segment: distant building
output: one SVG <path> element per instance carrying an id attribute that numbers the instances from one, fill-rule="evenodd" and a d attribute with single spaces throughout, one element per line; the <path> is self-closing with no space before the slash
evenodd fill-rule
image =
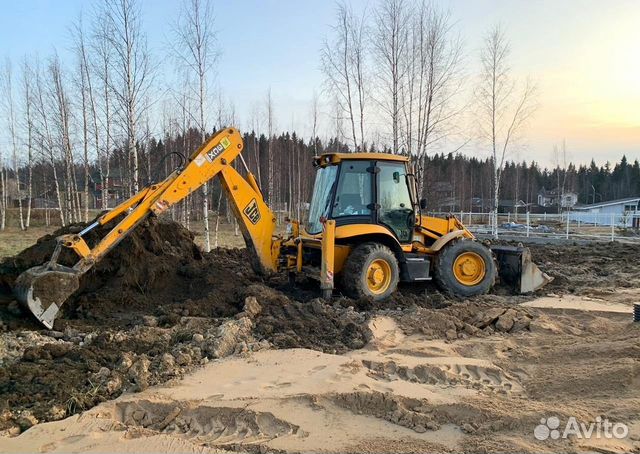
<path id="1" fill-rule="evenodd" d="M 538 205 L 542 207 L 556 207 L 560 204 L 561 208 L 572 208 L 577 204 L 578 196 L 576 193 L 569 191 L 564 191 L 563 193 L 557 189 L 551 190 L 547 190 L 543 187 L 538 194 Z"/>
<path id="2" fill-rule="evenodd" d="M 498 211 L 500 213 L 525 213 L 530 210 L 531 205 L 521 200 L 512 200 L 503 199 L 499 200 Z"/>
<path id="3" fill-rule="evenodd" d="M 498 213 L 524 213 L 530 210 L 533 204 L 527 203 L 521 200 L 500 199 L 498 203 Z M 488 198 L 474 197 L 470 199 L 471 208 L 473 212 L 488 212 L 492 211 L 495 202 L 493 198 Z"/>
<path id="4" fill-rule="evenodd" d="M 573 211 L 569 215 L 571 220 L 597 225 L 611 225 L 612 221 L 614 225 L 638 228 L 640 227 L 640 197 L 632 197 L 583 205 L 577 205 L 573 207 Z"/>
<path id="5" fill-rule="evenodd" d="M 108 207 L 112 208 L 128 198 L 128 188 L 121 174 L 117 172 L 112 171 L 108 180 L 108 199 L 107 201 Z M 95 172 L 91 177 L 91 187 L 93 195 L 95 199 L 96 207 L 101 206 L 104 188 L 99 173 Z"/>
<path id="6" fill-rule="evenodd" d="M 493 199 L 487 198 L 477 197 L 473 197 L 470 199 L 471 211 L 474 212 L 478 212 L 482 213 L 491 211 L 493 206 Z"/>

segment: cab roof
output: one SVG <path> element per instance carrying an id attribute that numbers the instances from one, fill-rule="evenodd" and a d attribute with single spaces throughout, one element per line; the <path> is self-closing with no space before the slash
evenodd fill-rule
<path id="1" fill-rule="evenodd" d="M 336 164 L 344 160 L 366 160 L 389 161 L 409 162 L 408 156 L 390 154 L 388 153 L 326 153 L 319 156 L 314 157 L 314 165 L 321 166 Z"/>

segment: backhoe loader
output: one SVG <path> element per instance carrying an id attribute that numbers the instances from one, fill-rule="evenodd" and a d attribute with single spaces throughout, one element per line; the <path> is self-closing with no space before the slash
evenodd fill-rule
<path id="1" fill-rule="evenodd" d="M 44 326 L 51 329 L 62 304 L 79 288 L 80 277 L 87 272 L 148 216 L 161 214 L 214 177 L 218 177 L 238 221 L 255 271 L 260 274 L 283 272 L 293 275 L 304 273 L 319 279 L 323 297 L 330 298 L 336 285 L 347 296 L 385 300 L 395 291 L 399 282 L 419 282 L 434 279 L 442 291 L 457 297 L 468 297 L 489 292 L 497 276 L 520 292 L 532 292 L 551 280 L 532 263 L 529 250 L 522 247 L 490 247 L 480 242 L 453 216 L 442 218 L 423 215 L 424 201 L 417 201 L 416 181 L 408 157 L 378 153 L 329 153 L 313 158 L 317 173 L 307 221 L 303 225 L 298 221 L 288 221 L 286 235 L 276 235 L 276 217 L 265 201 L 257 182 L 242 158 L 243 142 L 238 129 L 228 128 L 218 132 L 196 150 L 186 162 L 162 181 L 152 184 L 112 210 L 105 213 L 79 233 L 60 236 L 51 258 L 47 263 L 27 270 L 18 277 L 14 291 L 17 297 Z M 82 237 L 95 227 L 118 221 L 116 225 L 99 241 L 90 246 Z M 62 248 L 72 249 L 80 259 L 70 268 L 56 263 Z M 244 166 L 247 176 L 241 175 L 232 165 L 238 157 Z"/>

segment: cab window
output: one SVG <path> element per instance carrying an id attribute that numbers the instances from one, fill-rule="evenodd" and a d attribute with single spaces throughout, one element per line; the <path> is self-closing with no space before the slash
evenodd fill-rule
<path id="1" fill-rule="evenodd" d="M 378 176 L 378 202 L 380 206 L 379 213 L 379 222 L 388 226 L 396 235 L 401 242 L 405 242 L 411 239 L 412 232 L 415 221 L 415 217 L 406 176 L 406 168 L 404 163 L 378 162 L 377 165 L 380 169 Z"/>
<path id="2" fill-rule="evenodd" d="M 368 161 L 352 161 L 346 160 L 342 162 L 340 172 L 336 194 L 331 217 L 336 218 L 347 216 L 371 216 L 372 191 L 372 174 L 366 170 L 372 164 Z"/>

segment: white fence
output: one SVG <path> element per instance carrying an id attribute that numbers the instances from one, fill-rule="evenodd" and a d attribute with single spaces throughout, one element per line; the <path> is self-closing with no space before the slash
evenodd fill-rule
<path id="1" fill-rule="evenodd" d="M 541 237 L 561 239 L 575 239 L 609 241 L 623 240 L 633 242 L 640 242 L 640 212 L 626 212 L 622 214 L 602 213 L 595 213 L 573 211 L 557 214 L 545 213 L 541 214 L 527 213 L 499 213 L 497 221 L 498 229 L 494 231 L 492 224 L 495 213 L 485 213 L 463 212 L 448 213 L 438 212 L 428 214 L 439 216 L 453 214 L 471 231 L 477 234 L 504 236 Z"/>

